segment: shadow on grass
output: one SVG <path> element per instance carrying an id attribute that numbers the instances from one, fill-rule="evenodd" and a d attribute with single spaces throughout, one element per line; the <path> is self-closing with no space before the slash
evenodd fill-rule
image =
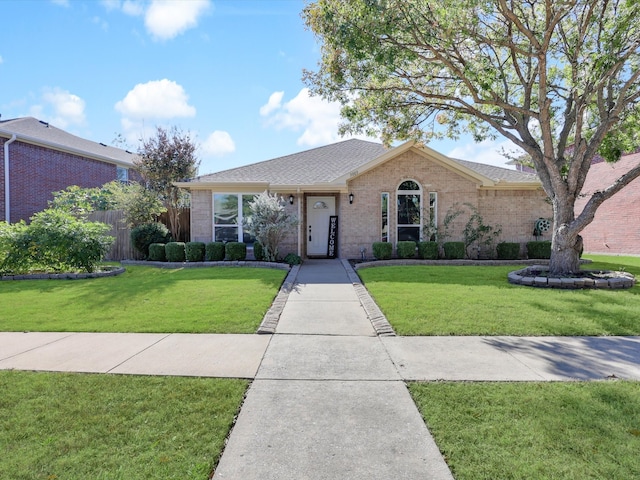
<path id="1" fill-rule="evenodd" d="M 535 362 L 538 368 L 542 368 L 546 375 L 579 380 L 588 380 L 612 378 L 619 378 L 640 380 L 640 337 L 577 337 L 555 338 L 541 337 L 537 338 L 495 337 L 482 339 L 486 344 L 504 351 L 517 358 L 525 364 Z"/>

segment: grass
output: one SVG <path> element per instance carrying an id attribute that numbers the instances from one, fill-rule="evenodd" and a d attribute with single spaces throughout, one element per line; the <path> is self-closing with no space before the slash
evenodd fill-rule
<path id="1" fill-rule="evenodd" d="M 244 380 L 42 373 L 5 371 L 0 374 L 0 478 L 16 480 L 155 479 L 208 479 L 221 454 L 223 446 L 242 401 L 248 382 Z"/>
<path id="2" fill-rule="evenodd" d="M 439 447 L 457 480 L 534 479 L 577 480 L 591 479 L 624 480 L 640 477 L 640 382 L 610 382 L 560 383 L 414 383 L 409 385 L 410 391 Z"/>
<path id="3" fill-rule="evenodd" d="M 640 284 L 628 290 L 563 290 L 536 288 L 511 285 L 506 280 L 508 272 L 521 268 L 517 266 L 415 266 L 368 267 L 357 271 L 398 335 L 640 335 Z M 589 256 L 595 262 L 584 269 L 627 270 L 640 278 L 640 257 Z"/>
<path id="4" fill-rule="evenodd" d="M 249 268 L 202 268 L 164 269 L 141 266 L 128 266 L 124 274 L 112 277 L 78 280 L 25 280 L 0 282 L 0 331 L 44 331 L 194 333 L 254 333 L 275 297 L 286 274 L 285 270 Z"/>

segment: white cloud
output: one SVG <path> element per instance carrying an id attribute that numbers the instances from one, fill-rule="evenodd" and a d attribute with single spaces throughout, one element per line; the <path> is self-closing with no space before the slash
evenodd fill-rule
<path id="1" fill-rule="evenodd" d="M 447 153 L 448 157 L 465 160 L 506 168 L 514 169 L 515 167 L 505 164 L 510 160 L 501 153 L 505 151 L 512 154 L 515 152 L 523 152 L 514 143 L 509 140 L 498 139 L 496 140 L 487 140 L 477 143 L 471 142 L 456 146 L 454 149 Z"/>
<path id="2" fill-rule="evenodd" d="M 4 61 L 2 56 L 0 54 L 0 64 L 4 63 L 2 62 Z"/>
<path id="3" fill-rule="evenodd" d="M 69 0 L 51 0 L 51 1 L 53 4 L 65 7 L 69 7 L 70 5 Z"/>
<path id="4" fill-rule="evenodd" d="M 268 102 L 260 110 L 260 114 L 266 118 L 266 125 L 271 126 L 279 130 L 289 130 L 302 133 L 297 140 L 297 144 L 303 146 L 316 146 L 330 143 L 344 139 L 338 135 L 338 127 L 341 121 L 340 112 L 340 104 L 336 102 L 328 102 L 319 97 L 313 97 L 307 88 L 303 88 L 296 97 L 282 105 L 283 92 L 276 92 L 271 95 Z"/>
<path id="5" fill-rule="evenodd" d="M 30 114 L 35 117 L 47 121 L 60 128 L 64 129 L 72 125 L 83 125 L 85 122 L 85 114 L 84 112 L 86 104 L 82 98 L 58 87 L 54 88 L 46 88 L 43 93 L 42 98 L 42 104 L 37 104 L 30 107 Z"/>
<path id="6" fill-rule="evenodd" d="M 152 0 L 145 14 L 145 25 L 147 29 L 156 40 L 164 40 L 171 39 L 183 33 L 187 30 L 197 26 L 199 18 L 208 11 L 211 5 L 209 0 L 192 0 L 188 1 L 168 0 Z"/>
<path id="7" fill-rule="evenodd" d="M 204 155 L 221 156 L 235 152 L 236 146 L 229 132 L 216 130 L 208 136 L 204 143 L 200 146 Z"/>
<path id="8" fill-rule="evenodd" d="M 267 116 L 274 111 L 281 108 L 281 102 L 284 95 L 284 91 L 280 91 L 278 92 L 274 92 L 269 98 L 268 103 L 261 107 L 259 112 L 261 116 Z"/>
<path id="9" fill-rule="evenodd" d="M 128 92 L 124 99 L 116 103 L 115 109 L 126 117 L 136 119 L 165 119 L 179 117 L 193 117 L 196 113 L 196 108 L 188 104 L 188 96 L 181 85 L 166 79 L 151 81 L 144 84 L 138 84 Z"/>
<path id="10" fill-rule="evenodd" d="M 188 104 L 188 96 L 181 85 L 167 79 L 163 79 L 136 85 L 133 89 L 128 92 L 124 99 L 117 102 L 113 108 L 122 114 L 121 122 L 123 133 L 128 142 L 135 143 L 140 139 L 148 137 L 152 132 L 157 120 L 166 120 L 176 118 L 192 117 L 196 115 L 196 108 Z"/>

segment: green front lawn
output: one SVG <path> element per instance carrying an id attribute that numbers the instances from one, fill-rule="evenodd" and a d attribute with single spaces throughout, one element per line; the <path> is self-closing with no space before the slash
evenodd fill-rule
<path id="1" fill-rule="evenodd" d="M 357 270 L 360 276 L 398 335 L 640 335 L 640 284 L 629 290 L 561 290 L 515 286 L 507 282 L 507 273 L 522 267 L 516 266 L 415 266 L 374 267 Z M 584 269 L 615 270 L 624 269 L 640 278 L 640 258 L 586 255 L 594 260 L 594 264 L 584 265 Z"/>
<path id="2" fill-rule="evenodd" d="M 75 480 L 98 479 L 141 480 L 154 479 L 207 480 L 219 459 L 227 436 L 240 407 L 248 382 L 244 380 L 43 373 L 4 371 L 0 375 L 0 478 L 16 480 Z"/>
<path id="3" fill-rule="evenodd" d="M 552 383 L 413 383 L 409 385 L 411 393 L 428 427 L 457 480 L 536 479 L 573 480 L 626 480 L 640 478 L 640 382 L 614 382 Z"/>
<path id="4" fill-rule="evenodd" d="M 202 333 L 255 333 L 287 273 L 279 269 L 241 268 L 201 268 L 165 269 L 141 266 L 128 266 L 126 273 L 113 277 L 78 280 L 24 280 L 0 282 L 0 331 L 44 331 Z"/>

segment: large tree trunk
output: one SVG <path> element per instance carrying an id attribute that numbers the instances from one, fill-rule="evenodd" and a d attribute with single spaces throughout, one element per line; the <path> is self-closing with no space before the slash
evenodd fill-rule
<path id="1" fill-rule="evenodd" d="M 553 201 L 554 207 L 554 226 L 552 238 L 552 242 L 551 255 L 549 269 L 551 275 L 558 276 L 569 275 L 580 271 L 580 256 L 582 251 L 583 243 L 582 238 L 579 234 L 580 230 L 575 227 L 574 207 L 573 202 L 561 201 Z"/>

